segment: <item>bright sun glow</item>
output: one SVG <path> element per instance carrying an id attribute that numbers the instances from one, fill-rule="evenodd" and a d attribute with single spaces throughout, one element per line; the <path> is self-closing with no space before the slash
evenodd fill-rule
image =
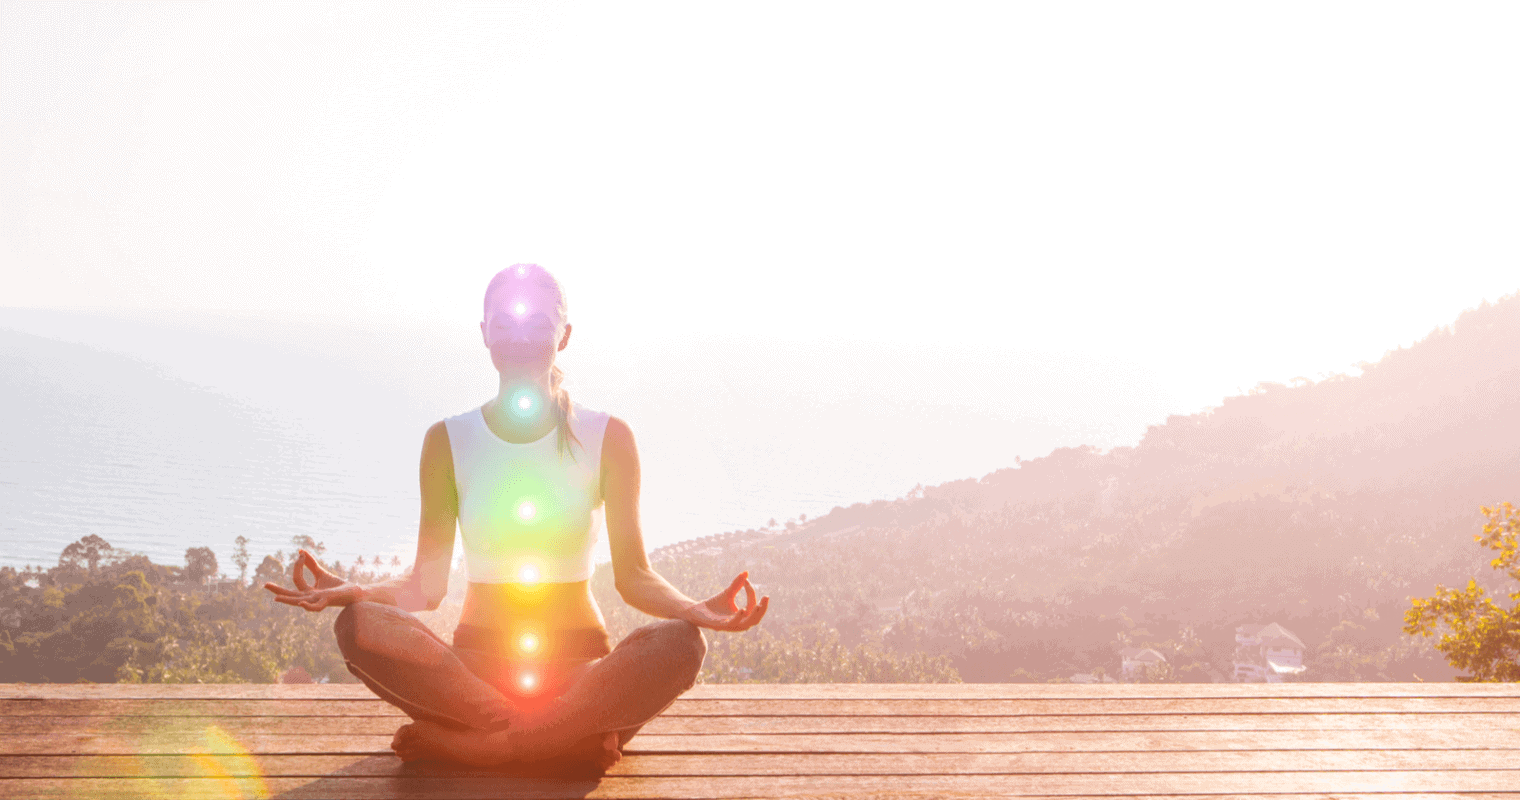
<path id="1" fill-rule="evenodd" d="M 528 583 L 536 583 L 539 578 L 539 572 L 535 565 L 523 565 L 519 571 L 519 578 L 521 582 Z"/>
<path id="2" fill-rule="evenodd" d="M 530 633 L 523 635 L 520 639 L 520 648 L 523 652 L 528 653 L 536 651 L 538 646 L 538 642 L 537 637 Z"/>

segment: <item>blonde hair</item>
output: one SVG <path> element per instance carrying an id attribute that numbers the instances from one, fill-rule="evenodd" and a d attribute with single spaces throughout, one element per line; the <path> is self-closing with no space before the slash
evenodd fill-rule
<path id="1" fill-rule="evenodd" d="M 567 306 L 564 292 L 558 281 L 545 269 L 538 265 L 523 263 L 510 266 L 498 272 L 487 285 L 483 305 L 483 316 L 489 315 L 492 307 L 492 297 L 502 288 L 513 283 L 527 283 L 535 286 L 554 299 L 550 307 L 560 320 L 555 333 L 557 338 L 568 320 Z M 571 443 L 584 449 L 583 445 L 575 435 L 569 423 L 573 411 L 568 391 L 563 387 L 564 373 L 557 363 L 552 366 L 550 374 L 550 407 L 555 410 L 558 448 L 561 454 L 568 454 L 575 459 Z"/>

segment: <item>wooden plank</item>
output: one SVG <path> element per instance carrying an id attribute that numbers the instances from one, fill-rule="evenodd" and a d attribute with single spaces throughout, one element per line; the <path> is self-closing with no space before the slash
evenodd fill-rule
<path id="1" fill-rule="evenodd" d="M 934 698 L 967 699 L 1069 698 L 1076 699 L 1157 697 L 1374 697 L 1421 696 L 1520 697 L 1520 682 L 1506 683 L 1319 683 L 1275 684 L 878 684 L 699 684 L 682 696 L 691 699 L 841 699 L 846 698 L 901 699 Z"/>
<path id="2" fill-rule="evenodd" d="M 953 699 L 1009 699 L 1032 698 L 1060 699 L 1226 697 L 1520 697 L 1520 683 L 1354 683 L 1222 684 L 698 684 L 682 696 L 689 699 L 905 699 L 928 698 Z M 0 684 L 0 700 L 28 698 L 85 699 L 255 699 L 264 698 L 347 699 L 373 699 L 373 694 L 361 684 L 18 684 Z"/>
<path id="3" fill-rule="evenodd" d="M 1375 714 L 1169 715 L 1162 716 L 944 717 L 657 717 L 642 729 L 650 733 L 692 733 L 715 734 L 754 733 L 946 733 L 1216 730 L 1227 731 L 1409 730 L 1419 728 L 1520 733 L 1520 719 L 1514 715 L 1466 713 L 1458 715 L 1425 714 L 1407 715 Z"/>
<path id="4" fill-rule="evenodd" d="M 1400 697 L 1378 698 L 1313 697 L 1305 698 L 1144 698 L 1122 699 L 818 699 L 756 700 L 678 699 L 664 712 L 665 716 L 767 716 L 828 715 L 851 716 L 964 716 L 1222 713 L 1453 713 L 1472 712 L 1520 714 L 1520 698 L 1454 697 Z M 0 716 L 384 716 L 405 717 L 398 709 L 380 700 L 243 699 L 157 700 L 31 700 L 0 701 Z"/>
<path id="5" fill-rule="evenodd" d="M 961 734 L 953 733 L 896 734 L 768 734 L 740 733 L 718 737 L 702 734 L 652 734 L 641 731 L 629 744 L 627 753 L 681 753 L 708 752 L 797 753 L 806 752 L 863 753 L 955 752 L 959 753 L 1177 751 L 1252 750 L 1387 750 L 1480 749 L 1513 752 L 1520 747 L 1520 739 L 1504 732 L 1464 729 L 1414 729 L 1410 730 L 1314 731 L 1048 732 Z M 390 755 L 391 735 L 338 734 L 281 736 L 260 733 L 228 737 L 191 733 L 168 733 L 149 736 L 70 732 L 40 736 L 0 736 L 0 754 L 7 756 L 34 755 L 112 755 L 209 753 Z"/>
<path id="6" fill-rule="evenodd" d="M 1461 697 L 1359 698 L 1332 697 L 1328 698 L 1245 698 L 1005 699 L 789 699 L 717 700 L 679 699 L 664 713 L 672 715 L 735 715 L 750 716 L 781 715 L 900 716 L 904 715 L 955 716 L 1162 714 L 1227 713 L 1231 714 L 1292 713 L 1479 712 L 1520 714 L 1520 698 Z"/>
<path id="7" fill-rule="evenodd" d="M 647 733 L 743 733 L 968 733 L 1061 731 L 1274 730 L 1377 730 L 1446 729 L 1520 732 L 1520 714 L 1490 714 L 1481 712 L 1400 714 L 1387 712 L 1367 714 L 1240 714 L 932 716 L 913 715 L 895 716 L 658 716 L 642 728 Z M 71 732 L 94 732 L 136 736 L 217 729 L 232 735 L 259 733 L 283 735 L 326 734 L 390 734 L 407 721 L 405 717 L 99 717 L 51 717 L 29 716 L 7 718 L 3 737 L 32 736 Z"/>
<path id="8" fill-rule="evenodd" d="M 918 774 L 923 775 L 1059 773 L 1360 771 L 1383 770 L 1519 770 L 1514 751 L 1482 750 L 1413 751 L 1333 751 L 1266 752 L 1262 751 L 1136 752 L 1106 754 L 1097 762 L 1091 753 L 899 754 L 642 754 L 626 756 L 606 774 L 629 776 L 722 775 Z M 419 762 L 407 766 L 393 756 L 279 755 L 161 755 L 157 756 L 24 756 L 0 758 L 0 778 L 65 777 L 175 777 L 252 776 L 275 777 L 376 776 L 426 773 L 448 775 L 488 775 L 494 772 Z"/>
<path id="9" fill-rule="evenodd" d="M 1290 793 L 1482 792 L 1514 794 L 1520 783 L 1520 770 L 1473 770 L 1461 771 L 1331 772 L 1217 773 L 1060 774 L 927 776 L 913 775 L 738 776 L 626 777 L 611 775 L 596 779 L 489 777 L 353 777 L 245 779 L 197 778 L 36 778 L 0 779 L 0 797 L 53 798 L 217 798 L 255 796 L 341 800 L 382 797 L 431 798 L 590 798 L 657 797 L 679 800 L 709 798 L 857 796 L 872 793 L 900 796 L 906 794 L 1001 796 L 1048 794 L 1100 796 L 1131 796 L 1137 794 L 1217 794 L 1246 795 Z"/>
<path id="10" fill-rule="evenodd" d="M 333 700 L 329 699 L 264 699 L 66 699 L 0 700 L 0 717 L 33 716 L 321 716 L 337 717 L 361 716 L 406 718 L 398 708 L 378 699 Z M 1 727 L 9 721 L 0 721 Z"/>

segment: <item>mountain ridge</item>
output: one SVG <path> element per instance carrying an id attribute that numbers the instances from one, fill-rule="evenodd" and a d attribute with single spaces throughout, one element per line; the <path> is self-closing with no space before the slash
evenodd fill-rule
<path id="1" fill-rule="evenodd" d="M 823 621 L 848 643 L 878 643 L 894 652 L 949 656 L 965 680 L 1062 679 L 1071 671 L 1104 666 L 1113 675 L 1123 646 L 1156 646 L 1191 680 L 1229 674 L 1236 626 L 1279 622 L 1309 643 L 1307 680 L 1414 680 L 1453 675 L 1428 641 L 1404 636 L 1398 626 L 1411 598 L 1473 578 L 1492 592 L 1497 586 L 1485 552 L 1472 541 L 1482 523 L 1479 507 L 1514 498 L 1520 483 L 1520 293 L 1474 308 L 1409 347 L 1392 350 L 1356 375 L 1264 385 L 1195 415 L 1173 415 L 1128 448 L 1067 447 L 981 476 L 918 488 L 905 497 L 841 507 L 780 532 L 753 529 L 707 538 L 711 545 L 662 552 L 661 572 L 716 590 L 745 568 L 771 597 L 771 617 L 780 633 Z"/>

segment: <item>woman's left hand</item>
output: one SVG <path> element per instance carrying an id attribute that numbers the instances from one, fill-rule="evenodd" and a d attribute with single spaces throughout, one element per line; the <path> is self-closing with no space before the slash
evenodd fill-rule
<path id="1" fill-rule="evenodd" d="M 705 601 L 693 604 L 685 609 L 684 619 L 700 627 L 726 631 L 743 631 L 757 624 L 763 617 L 768 606 L 768 596 L 763 596 L 756 603 L 756 591 L 748 579 L 748 571 L 741 573 L 726 590 Z M 735 600 L 741 587 L 746 593 L 746 607 L 740 610 Z"/>

